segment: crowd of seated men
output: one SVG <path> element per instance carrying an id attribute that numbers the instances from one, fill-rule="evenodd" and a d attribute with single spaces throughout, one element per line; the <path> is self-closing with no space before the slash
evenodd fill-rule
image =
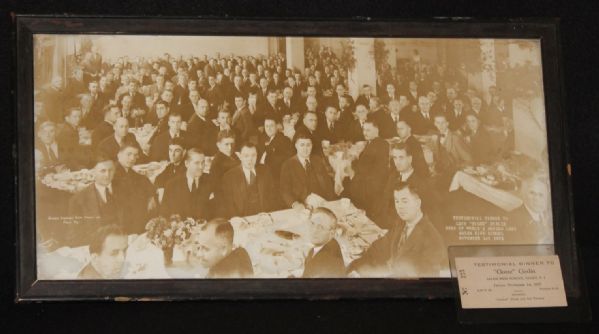
<path id="1" fill-rule="evenodd" d="M 419 64 L 408 64 L 393 74 L 379 74 L 378 97 L 373 92 L 374 87 L 364 85 L 355 100 L 347 92 L 346 68 L 328 47 L 306 52 L 307 67 L 301 71 L 287 68 L 283 56 L 257 57 L 221 56 L 213 58 L 163 56 L 132 61 L 125 57 L 112 63 L 96 62 L 94 72 L 85 66 L 75 69 L 65 86 L 63 78 L 55 77 L 46 89 L 36 96 L 36 157 L 41 169 L 92 169 L 94 184 L 69 198 L 66 217 L 71 221 L 56 234 L 64 245 L 88 244 L 96 229 L 113 223 L 129 234 L 143 234 L 145 224 L 152 216 L 177 214 L 211 221 L 289 208 L 311 208 L 307 200 L 313 193 L 326 200 L 347 197 L 379 226 L 395 231 L 376 247 L 373 263 L 356 263 L 353 268 L 374 268 L 387 260 L 409 263 L 406 268 L 421 273 L 433 273 L 445 257 L 441 238 L 429 237 L 435 233 L 430 221 L 438 218 L 439 193 L 458 168 L 492 161 L 509 145 L 511 117 L 497 89 L 492 86 L 488 102 L 439 67 L 434 71 Z M 331 167 L 323 151 L 323 141 L 330 145 L 340 142 L 365 142 L 365 148 L 353 164 L 354 176 L 345 181 L 343 193 L 335 191 Z M 168 159 L 168 167 L 152 182 L 131 169 L 137 164 Z M 411 242 L 409 238 L 433 243 L 418 255 L 392 252 L 393 245 Z M 418 136 L 437 134 L 434 164 L 426 161 Z M 150 124 L 157 129 L 148 142 L 141 145 L 128 130 Z M 208 174 L 204 172 L 206 156 L 214 157 Z M 81 141 L 81 128 L 91 133 L 89 142 Z M 287 122 L 295 122 L 292 133 L 283 131 Z M 398 137 L 401 142 L 390 146 L 386 139 Z M 421 255 L 429 258 L 425 264 L 415 260 Z"/>

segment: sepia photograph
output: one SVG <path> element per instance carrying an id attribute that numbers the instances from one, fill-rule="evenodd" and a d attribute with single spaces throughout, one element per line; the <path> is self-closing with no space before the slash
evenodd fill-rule
<path id="1" fill-rule="evenodd" d="M 450 278 L 448 246 L 529 245 L 554 245 L 548 146 L 540 39 L 521 39 L 364 37 L 57 34 L 33 34 L 33 126 L 34 132 L 36 277 L 40 280 L 175 279 Z"/>

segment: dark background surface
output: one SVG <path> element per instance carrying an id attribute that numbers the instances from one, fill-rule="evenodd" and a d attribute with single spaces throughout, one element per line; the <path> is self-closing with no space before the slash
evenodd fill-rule
<path id="1" fill-rule="evenodd" d="M 5 0 L 0 3 L 1 30 L 0 63 L 0 125 L 0 147 L 3 153 L 0 211 L 2 216 L 0 227 L 0 328 L 13 332 L 113 333 L 126 332 L 241 332 L 389 332 L 393 331 L 442 333 L 447 332 L 495 332 L 499 333 L 562 332 L 599 332 L 598 320 L 587 324 L 477 325 L 457 325 L 454 300 L 285 301 L 229 302 L 74 303 L 14 304 L 15 250 L 14 171 L 12 167 L 13 144 L 17 133 L 14 121 L 13 97 L 14 67 L 11 12 L 22 14 L 61 14 L 194 16 L 243 17 L 324 17 L 349 18 L 358 16 L 375 18 L 486 17 L 559 17 L 561 21 L 561 36 L 566 109 L 569 126 L 570 153 L 573 168 L 574 200 L 578 241 L 593 311 L 598 309 L 599 283 L 598 265 L 599 247 L 598 197 L 599 179 L 595 177 L 599 160 L 598 110 L 599 100 L 599 1 L 460 1 L 456 0 L 444 1 L 324 1 L 320 3 L 296 1 L 180 1 L 124 1 L 112 0 L 90 1 L 27 1 Z"/>

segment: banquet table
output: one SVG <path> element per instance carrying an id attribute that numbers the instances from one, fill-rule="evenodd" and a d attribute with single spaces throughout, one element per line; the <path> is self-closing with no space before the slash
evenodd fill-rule
<path id="1" fill-rule="evenodd" d="M 461 188 L 468 192 L 473 194 L 491 203 L 508 212 L 520 207 L 523 203 L 521 199 L 511 192 L 494 187 L 491 185 L 484 183 L 478 178 L 463 171 L 457 171 L 453 178 L 448 191 L 455 191 Z"/>
<path id="2" fill-rule="evenodd" d="M 252 261 L 255 278 L 273 278 L 302 277 L 304 258 L 312 245 L 309 240 L 309 211 L 300 211 L 293 209 L 288 209 L 245 217 L 230 219 L 235 232 L 234 247 L 245 247 Z M 335 236 L 341 248 L 345 265 L 358 258 L 376 240 L 386 233 L 366 217 L 363 211 L 356 208 L 346 198 L 335 201 L 325 202 L 321 205 L 332 210 L 338 218 L 338 227 Z M 124 272 L 124 279 L 191 278 L 199 278 L 196 275 L 165 266 L 163 252 L 143 235 L 129 235 L 129 246 L 126 256 Z M 90 258 L 88 245 L 75 248 L 63 247 L 51 252 L 44 252 L 42 248 L 38 254 L 38 279 L 75 279 L 78 273 L 85 265 Z M 175 246 L 173 260 L 174 265 L 185 261 L 185 251 Z"/>

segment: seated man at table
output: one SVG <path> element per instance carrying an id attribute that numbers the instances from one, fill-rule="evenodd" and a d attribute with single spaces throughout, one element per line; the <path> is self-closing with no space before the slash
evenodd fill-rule
<path id="1" fill-rule="evenodd" d="M 398 121 L 396 126 L 397 134 L 402 143 L 405 143 L 409 148 L 412 154 L 412 164 L 414 168 L 415 173 L 423 177 L 428 177 L 430 173 L 428 165 L 425 159 L 421 143 L 412 135 L 411 128 L 408 122 L 403 120 Z"/>
<path id="2" fill-rule="evenodd" d="M 334 187 L 333 180 L 326 168 L 325 163 L 322 157 L 315 155 L 311 155 L 312 149 L 312 140 L 310 136 L 306 134 L 301 133 L 295 136 L 295 146 L 297 154 L 284 162 L 281 169 L 280 182 L 280 193 L 285 206 L 288 208 L 297 208 L 301 209 L 305 208 L 306 200 L 311 194 L 315 194 L 326 200 L 333 200 L 337 197 L 334 192 Z"/>
<path id="3" fill-rule="evenodd" d="M 415 186 L 419 191 L 422 202 L 422 208 L 424 213 L 430 218 L 435 217 L 436 220 L 439 216 L 438 203 L 428 179 L 417 174 L 413 165 L 414 157 L 410 146 L 403 143 L 396 143 L 391 146 L 391 156 L 392 162 L 387 181 L 379 204 L 381 205 L 377 213 L 374 221 L 382 228 L 388 229 L 393 226 L 398 217 L 394 205 L 394 196 L 393 194 L 395 186 L 399 183 L 409 183 Z"/>
<path id="4" fill-rule="evenodd" d="M 227 217 L 240 217 L 253 215 L 262 212 L 267 212 L 275 210 L 274 203 L 274 183 L 270 172 L 267 167 L 260 165 L 256 165 L 257 159 L 257 147 L 252 143 L 246 143 L 241 146 L 240 155 L 241 164 L 227 171 L 222 178 L 222 196 L 220 200 L 222 207 L 222 216 Z"/>
<path id="5" fill-rule="evenodd" d="M 323 156 L 322 145 L 322 139 L 321 134 L 317 131 L 318 121 L 318 117 L 316 112 L 312 111 L 307 111 L 301 116 L 302 124 L 296 125 L 296 130 L 293 141 L 295 142 L 295 139 L 299 134 L 308 135 L 312 143 L 312 147 L 311 154 L 316 155 Z"/>
<path id="6" fill-rule="evenodd" d="M 162 203 L 160 207 L 160 214 L 165 217 L 177 214 L 185 218 L 190 217 L 196 219 L 207 219 L 210 215 L 208 202 L 213 193 L 211 183 L 207 175 L 204 174 L 205 156 L 203 152 L 195 148 L 188 150 L 185 162 L 186 172 L 184 176 L 173 179 L 166 184 L 163 197 Z"/>
<path id="7" fill-rule="evenodd" d="M 170 140 L 168 145 L 169 163 L 165 169 L 157 176 L 154 183 L 157 189 L 164 188 L 166 184 L 171 180 L 175 178 L 180 176 L 184 176 L 186 172 L 185 164 L 183 162 L 186 152 L 186 147 L 184 141 L 179 137 L 175 137 Z"/>
<path id="8" fill-rule="evenodd" d="M 239 247 L 233 250 L 234 230 L 230 222 L 222 218 L 218 218 L 210 221 L 205 225 L 202 231 L 193 237 L 194 248 L 191 254 L 193 261 L 205 268 L 209 268 L 206 278 L 252 278 L 254 273 L 251 260 L 245 248 Z"/>
<path id="9" fill-rule="evenodd" d="M 345 277 L 345 267 L 344 262 L 339 244 L 334 238 L 337 225 L 337 218 L 333 212 L 329 209 L 324 207 L 317 207 L 312 213 L 310 219 L 311 224 L 310 227 L 311 237 L 314 247 L 310 249 L 305 259 L 303 277 L 308 278 Z"/>
<path id="10" fill-rule="evenodd" d="M 60 235 L 62 243 L 69 246 L 79 246 L 89 243 L 89 239 L 93 232 L 103 225 L 112 224 L 122 225 L 124 221 L 124 217 L 122 201 L 123 191 L 119 185 L 113 183 L 115 171 L 115 163 L 108 157 L 99 156 L 92 171 L 94 176 L 94 183 L 88 186 L 76 194 L 69 200 L 68 211 L 68 219 L 63 223 L 64 230 Z"/>
<path id="11" fill-rule="evenodd" d="M 448 188 L 452 178 L 457 170 L 473 163 L 472 155 L 461 136 L 449 129 L 449 123 L 445 114 L 438 114 L 434 116 L 434 123 L 439 132 L 439 137 L 437 143 L 437 154 L 435 158 L 435 169 L 438 173 L 437 186 L 440 190 L 444 190 Z"/>
<path id="12" fill-rule="evenodd" d="M 124 191 L 121 203 L 124 209 L 124 228 L 127 233 L 132 234 L 139 234 L 144 232 L 146 223 L 157 206 L 155 195 L 155 188 L 148 178 L 136 172 L 132 168 L 136 163 L 139 156 L 139 149 L 136 145 L 125 143 L 119 150 L 117 157 L 117 162 L 115 170 L 114 183 L 116 185 Z"/>
<path id="13" fill-rule="evenodd" d="M 510 212 L 508 226 L 515 227 L 515 232 L 511 236 L 505 236 L 510 243 L 519 244 L 553 244 L 553 225 L 551 219 L 551 214 L 549 208 L 549 188 L 547 183 L 542 179 L 533 177 L 523 180 L 521 190 L 521 194 L 524 204 Z"/>
<path id="14" fill-rule="evenodd" d="M 357 159 L 352 162 L 352 166 L 355 174 L 350 183 L 349 191 L 351 200 L 357 207 L 365 210 L 367 215 L 373 219 L 376 214 L 376 209 L 380 200 L 387 179 L 389 164 L 389 144 L 383 139 L 379 137 L 379 127 L 377 122 L 373 120 L 367 120 L 364 124 L 363 129 L 364 137 L 367 141 L 367 144 Z"/>
<path id="15" fill-rule="evenodd" d="M 382 237 L 373 243 L 361 257 L 350 264 L 348 272 L 356 271 L 362 277 L 439 277 L 442 270 L 447 269 L 448 265 L 447 249 L 441 236 L 421 209 L 422 201 L 416 188 L 408 183 L 398 183 L 394 190 L 395 208 L 399 218 L 391 229 Z"/>
<path id="16" fill-rule="evenodd" d="M 220 204 L 223 199 L 222 196 L 223 175 L 230 170 L 240 164 L 239 158 L 237 156 L 234 151 L 235 143 L 235 134 L 230 130 L 225 130 L 218 133 L 217 142 L 216 144 L 218 151 L 214 157 L 211 164 L 209 174 L 215 194 L 214 200 Z"/>
<path id="17" fill-rule="evenodd" d="M 259 164 L 269 167 L 278 189 L 278 184 L 280 176 L 281 167 L 284 161 L 294 155 L 295 151 L 291 142 L 290 139 L 277 130 L 277 126 L 275 120 L 271 118 L 265 118 L 264 123 L 264 133 L 259 134 L 258 152 Z"/>
<path id="18" fill-rule="evenodd" d="M 128 244 L 128 237 L 120 227 L 116 225 L 107 225 L 99 228 L 95 233 L 89 245 L 90 259 L 89 263 L 78 273 L 77 279 L 117 279 L 122 278 L 122 273 L 125 261 L 125 257 Z"/>
<path id="19" fill-rule="evenodd" d="M 118 117 L 113 126 L 114 132 L 112 136 L 107 137 L 101 141 L 98 147 L 98 153 L 111 158 L 116 161 L 118 152 L 121 147 L 127 143 L 129 144 L 138 145 L 135 136 L 129 132 L 129 123 L 127 119 L 123 117 Z"/>
<path id="20" fill-rule="evenodd" d="M 473 160 L 475 164 L 488 164 L 492 162 L 500 157 L 500 150 L 494 148 L 494 144 L 489 133 L 487 131 L 481 124 L 480 114 L 478 116 L 475 112 L 471 112 L 465 115 L 465 139 L 469 146 L 471 151 Z"/>
<path id="21" fill-rule="evenodd" d="M 106 105 L 103 110 L 104 116 L 104 120 L 97 125 L 93 130 L 92 135 L 92 146 L 95 150 L 100 142 L 106 138 L 114 134 L 114 124 L 117 118 L 121 115 L 121 111 L 117 105 Z"/>
<path id="22" fill-rule="evenodd" d="M 151 161 L 159 161 L 168 160 L 169 156 L 168 152 L 171 139 L 175 138 L 179 138 L 184 144 L 186 141 L 186 133 L 181 130 L 182 118 L 180 114 L 175 113 L 171 113 L 168 117 L 168 131 L 164 131 L 158 135 L 158 132 L 155 133 L 151 141 L 150 154 L 149 156 Z"/>
<path id="23" fill-rule="evenodd" d="M 68 152 L 57 140 L 57 127 L 55 123 L 47 121 L 39 125 L 37 133 L 37 137 L 35 145 L 35 150 L 39 152 L 40 160 L 43 162 L 42 167 L 50 167 L 65 166 L 69 167 L 67 164 L 70 159 Z"/>

